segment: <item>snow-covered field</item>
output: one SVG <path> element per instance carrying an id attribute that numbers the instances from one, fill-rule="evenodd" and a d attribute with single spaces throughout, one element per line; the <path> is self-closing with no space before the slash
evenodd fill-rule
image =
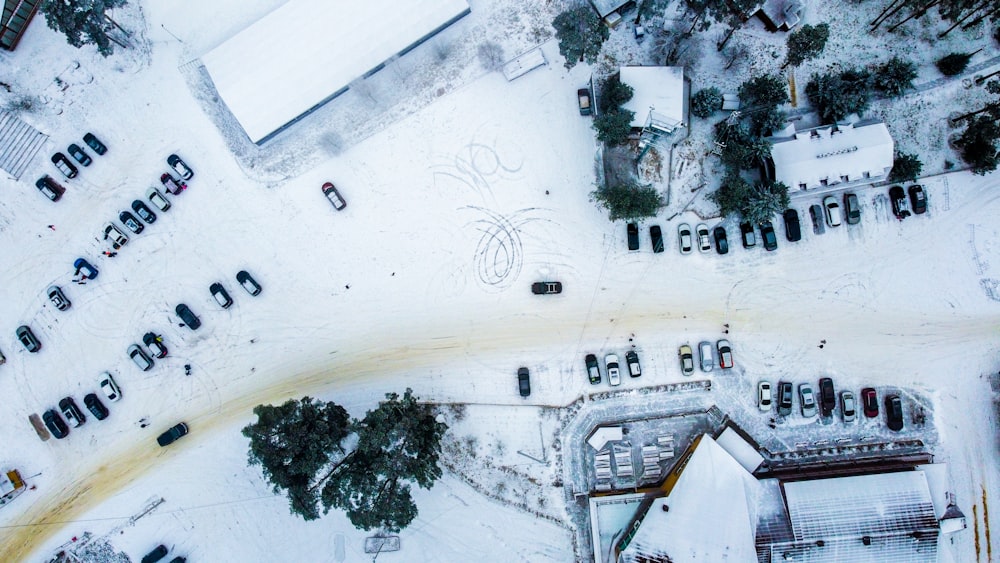
<path id="1" fill-rule="evenodd" d="M 544 47 L 551 64 L 511 83 L 483 70 L 441 75 L 449 87 L 403 114 L 380 106 L 366 132 L 350 135 L 338 155 L 312 145 L 331 121 L 308 126 L 303 142 L 280 141 L 309 166 L 278 166 L 285 182 L 246 174 L 248 161 L 192 92 L 185 65 L 280 3 L 274 1 L 222 2 L 181 11 L 168 2 L 144 2 L 140 49 L 104 60 L 88 49 L 75 50 L 36 19 L 16 52 L 1 55 L 15 93 L 47 93 L 60 72 L 70 87 L 22 117 L 52 138 L 22 181 L 0 180 L 0 277 L 6 407 L 0 410 L 0 463 L 19 470 L 34 487 L 0 512 L 0 561 L 42 561 L 87 531 L 135 560 L 160 542 L 193 561 L 362 561 L 365 533 L 354 529 L 340 512 L 303 523 L 246 462 L 246 441 L 239 433 L 254 405 L 308 395 L 336 401 L 359 417 L 386 393 L 410 387 L 425 401 L 472 404 L 454 424 L 447 459 L 475 488 L 450 473 L 430 491 L 417 491 L 418 519 L 401 533 L 402 551 L 378 556 L 386 561 L 572 561 L 575 546 L 557 464 L 585 444 L 559 443 L 557 408 L 595 391 L 585 379 L 582 355 L 639 350 L 645 375 L 623 383 L 622 390 L 678 382 L 677 345 L 721 338 L 727 324 L 738 369 L 714 374 L 713 402 L 725 411 L 742 412 L 750 432 L 792 444 L 813 439 L 828 427 L 799 428 L 801 420 L 772 429 L 747 415 L 757 379 L 811 382 L 830 374 L 839 388 L 894 387 L 931 399 L 937 460 L 948 462 L 959 505 L 974 523 L 949 546 L 955 561 L 988 561 L 988 503 L 998 495 L 996 399 L 1000 270 L 998 178 L 959 173 L 928 179 L 929 212 L 900 223 L 891 216 L 883 188 L 860 191 L 863 223 L 814 236 L 804 223 L 804 240 L 771 253 L 734 247 L 729 256 L 678 254 L 675 222 L 699 222 L 692 213 L 642 224 L 643 251 L 627 253 L 624 232 L 588 200 L 594 183 L 596 147 L 589 120 L 576 114 L 575 89 L 590 79 L 587 67 L 564 71 L 553 41 Z M 113 259 L 101 255 L 100 227 L 156 182 L 171 151 L 195 168 L 188 190 Z M 113 372 L 124 393 L 105 422 L 90 420 L 65 439 L 40 442 L 26 419 L 72 394 L 80 404 L 104 370 Z M 87 132 L 95 133 L 109 146 L 54 205 L 36 192 L 34 179 L 55 172 L 47 158 Z M 163 334 L 171 355 L 143 373 L 126 358 L 125 348 L 151 329 Z M 518 2 L 473 2 L 467 28 L 484 29 L 496 19 L 475 19 Z M 101 276 L 83 286 L 72 283 L 72 261 L 80 255 L 94 262 Z M 167 449 L 154 444 L 156 434 L 183 419 L 192 433 Z M 187 302 L 204 321 L 197 333 L 178 326 L 172 307 Z M 19 324 L 31 324 L 44 348 L 30 355 L 13 338 Z M 527 286 L 543 279 L 560 279 L 566 288 L 560 296 L 532 297 Z M 254 274 L 265 290 L 253 298 L 237 287 L 233 275 L 242 268 Z M 319 191 L 323 181 L 335 181 L 349 206 L 336 213 Z M 49 284 L 62 285 L 74 306 L 57 312 L 43 294 Z M 532 396 L 524 401 L 517 395 L 515 370 L 522 365 L 532 369 Z M 648 225 L 663 225 L 668 252 L 655 255 L 648 250 Z M 223 281 L 236 302 L 228 311 L 214 305 L 207 289 Z M 526 8 L 507 23 L 529 29 L 545 14 Z M 505 47 L 510 55 L 545 37 L 524 32 Z M 144 517 L 129 521 L 161 497 L 165 501 Z M 63 73 L 77 59 L 82 68 Z"/>

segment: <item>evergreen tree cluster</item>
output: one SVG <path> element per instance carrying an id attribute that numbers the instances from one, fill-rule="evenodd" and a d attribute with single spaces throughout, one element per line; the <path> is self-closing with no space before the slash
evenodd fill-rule
<path id="1" fill-rule="evenodd" d="M 591 194 L 602 206 L 609 211 L 609 220 L 614 221 L 622 219 L 629 221 L 646 217 L 655 216 L 659 208 L 663 206 L 662 196 L 652 187 L 641 187 L 636 184 L 628 182 L 600 188 Z"/>
<path id="2" fill-rule="evenodd" d="M 797 66 L 808 60 L 815 58 L 822 53 L 829 37 L 829 26 L 825 23 L 821 23 L 814 26 L 807 24 L 801 26 L 788 35 L 786 61 L 782 68 L 789 66 Z"/>
<path id="3" fill-rule="evenodd" d="M 620 81 L 620 75 L 616 73 L 605 80 L 600 89 L 599 106 L 601 113 L 594 121 L 592 125 L 597 132 L 597 137 L 599 141 L 612 146 L 622 144 L 626 142 L 631 131 L 631 124 L 635 113 L 620 107 L 632 98 L 634 92 L 632 88 Z"/>
<path id="4" fill-rule="evenodd" d="M 709 196 L 718 205 L 723 215 L 738 214 L 746 221 L 757 224 L 767 221 L 787 208 L 790 202 L 787 186 L 780 182 L 763 181 L 752 184 L 735 172 L 731 172 L 724 178 L 721 187 Z"/>
<path id="5" fill-rule="evenodd" d="M 65 35 L 68 43 L 78 49 L 87 44 L 94 44 L 101 55 L 107 57 L 113 53 L 112 39 L 107 35 L 114 24 L 105 16 L 110 9 L 126 5 L 126 0 L 43 0 L 38 5 L 38 11 L 44 15 L 48 27 Z"/>
<path id="6" fill-rule="evenodd" d="M 691 97 L 690 110 L 691 114 L 701 118 L 706 118 L 712 115 L 716 111 L 722 108 L 724 98 L 722 93 L 718 88 L 712 87 L 701 89 Z"/>
<path id="7" fill-rule="evenodd" d="M 591 64 L 595 61 L 605 40 L 610 36 L 607 26 L 603 25 L 594 10 L 587 3 L 574 8 L 569 9 L 557 15 L 552 24 L 556 31 L 556 37 L 559 43 L 560 54 L 566 59 L 564 64 L 567 69 L 584 60 Z"/>

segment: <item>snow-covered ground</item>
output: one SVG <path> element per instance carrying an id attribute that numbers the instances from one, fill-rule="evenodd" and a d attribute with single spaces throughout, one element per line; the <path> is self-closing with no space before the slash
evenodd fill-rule
<path id="1" fill-rule="evenodd" d="M 862 190 L 862 224 L 806 237 L 773 253 L 734 247 L 729 256 L 676 253 L 676 222 L 698 222 L 693 213 L 642 224 L 643 251 L 628 254 L 621 224 L 610 224 L 592 202 L 596 148 L 589 120 L 576 114 L 575 90 L 590 78 L 586 67 L 565 71 L 552 41 L 544 46 L 551 64 L 508 84 L 499 73 L 471 70 L 438 76 L 449 86 L 403 113 L 388 106 L 371 115 L 376 125 L 348 138 L 338 155 L 312 145 L 328 125 L 311 126 L 302 141 L 280 141 L 309 166 L 279 165 L 266 153 L 258 161 L 288 177 L 275 189 L 272 175 L 247 175 L 248 163 L 192 90 L 187 64 L 281 2 L 223 2 L 182 10 L 157 0 L 120 19 L 140 26 L 137 49 L 107 60 L 74 48 L 36 19 L 16 52 L 1 55 L 14 95 L 49 92 L 49 102 L 22 117 L 52 138 L 22 181 L 0 180 L 0 240 L 4 366 L 0 368 L 8 393 L 0 418 L 3 469 L 18 468 L 34 487 L 0 512 L 0 561 L 46 560 L 63 544 L 90 531 L 135 560 L 161 541 L 191 560 L 364 561 L 364 537 L 338 512 L 310 524 L 288 514 L 285 498 L 273 495 L 256 468 L 248 468 L 241 427 L 251 421 L 253 405 L 309 395 L 336 401 L 359 417 L 387 392 L 411 387 L 425 401 L 473 404 L 454 419 L 448 474 L 430 491 L 417 491 L 418 519 L 401 534 L 403 551 L 379 555 L 392 561 L 573 561 L 575 537 L 557 466 L 585 444 L 561 443 L 559 407 L 589 396 L 563 417 L 579 416 L 597 400 L 583 370 L 583 354 L 639 350 L 645 371 L 641 379 L 624 378 L 623 391 L 684 381 L 676 362 L 677 345 L 721 338 L 727 324 L 738 369 L 713 375 L 713 402 L 725 411 L 742 412 L 750 431 L 794 445 L 828 429 L 791 424 L 769 429 L 764 418 L 750 419 L 753 385 L 760 379 L 812 382 L 827 374 L 843 389 L 872 384 L 930 398 L 938 461 L 948 461 L 959 504 L 974 523 L 950 547 L 956 561 L 989 560 L 988 503 L 998 493 L 996 399 L 1000 271 L 998 178 L 957 173 L 928 180 L 929 213 L 900 222 L 892 218 L 883 189 Z M 100 227 L 156 182 L 171 151 L 180 154 L 196 171 L 188 190 L 114 258 L 103 257 Z M 73 394 L 80 404 L 105 369 L 114 373 L 124 393 L 105 422 L 90 420 L 63 440 L 39 441 L 26 418 Z M 40 174 L 58 175 L 46 158 L 87 132 L 98 134 L 110 150 L 66 184 L 66 196 L 53 205 L 32 184 Z M 465 32 L 520 25 L 508 55 L 548 37 L 532 30 L 545 14 L 527 8 L 497 20 L 509 2 L 473 2 Z M 163 334 L 171 355 L 144 374 L 128 361 L 124 349 L 150 329 Z M 73 259 L 84 255 L 102 271 L 86 286 L 71 283 Z M 155 435 L 183 419 L 192 433 L 165 450 L 155 445 Z M 197 333 L 178 326 L 172 307 L 187 302 L 205 323 Z M 13 337 L 19 324 L 31 324 L 44 348 L 29 355 Z M 207 288 L 213 281 L 224 282 L 236 302 L 228 311 L 214 306 Z M 531 296 L 528 285 L 543 279 L 560 279 L 566 288 L 560 296 Z M 335 181 L 349 206 L 336 213 L 319 191 L 323 181 Z M 74 307 L 56 312 L 43 293 L 49 284 L 62 285 Z M 256 298 L 234 284 L 239 269 L 249 269 L 265 288 Z M 515 370 L 522 365 L 532 369 L 532 396 L 524 401 L 517 395 Z M 648 225 L 663 225 L 668 252 L 655 255 L 648 250 Z M 160 498 L 165 502 L 132 524 L 129 519 Z M 60 73 L 70 87 L 55 94 L 50 84 Z"/>

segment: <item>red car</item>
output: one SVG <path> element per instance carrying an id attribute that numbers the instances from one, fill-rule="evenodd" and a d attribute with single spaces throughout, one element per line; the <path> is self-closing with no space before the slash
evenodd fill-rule
<path id="1" fill-rule="evenodd" d="M 878 416 L 879 410 L 876 392 L 874 388 L 864 388 L 861 393 L 864 413 L 867 418 L 874 418 Z"/>
<path id="2" fill-rule="evenodd" d="M 170 193 L 174 195 L 181 193 L 181 191 L 187 188 L 186 183 L 181 180 L 176 179 L 169 174 L 163 174 L 160 179 L 166 190 Z"/>

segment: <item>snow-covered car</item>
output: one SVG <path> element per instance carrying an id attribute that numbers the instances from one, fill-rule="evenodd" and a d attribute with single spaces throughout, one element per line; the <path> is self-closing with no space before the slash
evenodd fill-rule
<path id="1" fill-rule="evenodd" d="M 343 210 L 346 206 L 346 202 L 332 182 L 327 182 L 322 185 L 322 190 L 324 194 L 336 210 Z"/>
<path id="2" fill-rule="evenodd" d="M 693 353 L 691 347 L 686 344 L 680 346 L 678 352 L 679 360 L 683 375 L 688 376 L 692 375 L 694 371 L 694 366 Z"/>
<path id="3" fill-rule="evenodd" d="M 747 249 L 752 248 L 756 246 L 756 237 L 754 228 L 752 224 L 748 222 L 744 222 L 740 224 L 741 235 L 743 247 Z"/>
<path id="4" fill-rule="evenodd" d="M 82 425 L 86 421 L 85 417 L 76 404 L 72 397 L 66 397 L 59 401 L 59 406 L 60 410 L 67 421 L 74 428 Z"/>
<path id="5" fill-rule="evenodd" d="M 664 250 L 664 242 L 660 225 L 652 225 L 650 228 L 650 234 L 653 251 L 655 253 L 662 253 Z"/>
<path id="6" fill-rule="evenodd" d="M 168 352 L 167 347 L 163 344 L 163 340 L 161 336 L 156 334 L 153 332 L 146 332 L 143 338 L 143 342 L 147 347 L 151 355 L 156 358 L 163 358 L 167 356 Z"/>
<path id="7" fill-rule="evenodd" d="M 771 384 L 767 381 L 760 381 L 758 384 L 758 406 L 759 410 L 766 412 L 770 411 L 772 407 L 772 391 Z"/>
<path id="8" fill-rule="evenodd" d="M 221 307 L 225 309 L 231 306 L 233 302 L 227 291 L 222 285 L 223 284 L 217 282 L 210 285 L 210 292 L 214 299 Z"/>
<path id="9" fill-rule="evenodd" d="M 823 234 L 825 230 L 824 216 L 822 208 L 819 204 L 814 204 L 810 206 L 809 211 L 810 217 L 813 224 L 813 230 L 814 234 Z"/>
<path id="10" fill-rule="evenodd" d="M 700 369 L 705 372 L 711 372 L 713 369 L 715 360 L 712 345 L 709 341 L 703 341 L 699 343 L 698 347 L 700 359 Z"/>
<path id="11" fill-rule="evenodd" d="M 143 231 L 145 227 L 143 223 L 138 220 L 130 211 L 122 211 L 119 215 L 119 219 L 124 226 L 134 234 L 138 234 Z"/>
<path id="12" fill-rule="evenodd" d="M 902 220 L 911 215 L 910 210 L 909 212 L 905 193 L 902 187 L 897 185 L 890 188 L 889 193 L 890 201 L 892 210 L 897 219 Z"/>
<path id="13" fill-rule="evenodd" d="M 109 222 L 105 226 L 103 230 L 105 240 L 109 240 L 114 250 L 118 250 L 128 242 L 128 237 L 114 224 Z"/>
<path id="14" fill-rule="evenodd" d="M 637 377 L 641 376 L 641 368 L 638 356 L 636 352 L 631 350 L 625 353 L 625 359 L 629 371 L 630 377 Z"/>
<path id="15" fill-rule="evenodd" d="M 241 270 L 236 274 L 236 279 L 241 286 L 252 296 L 258 296 L 261 292 L 262 288 L 258 282 L 245 270 Z M 561 292 L 561 283 L 559 287 Z"/>
<path id="16" fill-rule="evenodd" d="M 70 144 L 67 150 L 72 157 L 83 166 L 89 166 L 92 162 L 91 158 L 82 148 L 75 144 Z"/>
<path id="17" fill-rule="evenodd" d="M 678 232 L 680 252 L 683 254 L 690 254 L 693 248 L 692 233 L 690 226 L 686 223 L 682 223 L 678 225 Z"/>
<path id="18" fill-rule="evenodd" d="M 47 295 L 54 306 L 63 312 L 71 306 L 71 302 L 65 295 L 59 286 L 52 285 L 48 288 Z"/>
<path id="19" fill-rule="evenodd" d="M 799 385 L 799 391 L 802 416 L 808 418 L 813 417 L 817 415 L 817 407 L 814 392 L 810 384 L 804 383 Z"/>
<path id="20" fill-rule="evenodd" d="M 607 372 L 610 385 L 615 386 L 619 385 L 621 382 L 619 364 L 617 355 L 610 354 L 605 356 L 606 372 Z"/>
<path id="21" fill-rule="evenodd" d="M 585 357 L 585 363 L 589 380 L 591 384 L 598 384 L 601 382 L 601 378 L 598 360 L 594 354 L 587 354 Z"/>
<path id="22" fill-rule="evenodd" d="M 107 151 L 107 147 L 93 134 L 88 132 L 83 137 L 84 142 L 98 155 L 104 155 Z"/>
<path id="23" fill-rule="evenodd" d="M 834 196 L 826 196 L 823 200 L 823 207 L 824 207 L 827 224 L 831 227 L 836 227 L 841 225 L 842 221 L 841 209 L 839 204 Z"/>
<path id="24" fill-rule="evenodd" d="M 121 397 L 121 392 L 112 376 L 109 372 L 104 372 L 99 381 L 99 386 L 106 397 L 111 402 L 117 402 Z"/>
<path id="25" fill-rule="evenodd" d="M 36 181 L 35 185 L 38 190 L 49 199 L 54 202 L 59 200 L 65 192 L 65 188 L 64 188 L 48 175 L 46 175 Z"/>
<path id="26" fill-rule="evenodd" d="M 138 217 L 140 218 L 148 224 L 153 224 L 156 220 L 156 215 L 145 203 L 137 199 L 132 202 L 131 207 Z"/>
<path id="27" fill-rule="evenodd" d="M 778 416 L 787 416 L 791 414 L 793 405 L 793 385 L 789 382 L 779 382 L 778 387 Z"/>
<path id="28" fill-rule="evenodd" d="M 698 245 L 700 252 L 706 252 L 710 251 L 712 246 L 707 225 L 701 223 L 696 226 L 696 232 L 698 240 Z"/>
<path id="29" fill-rule="evenodd" d="M 138 367 L 144 371 L 150 370 L 153 366 L 153 360 L 136 344 L 132 344 L 127 349 L 127 353 L 129 357 Z"/>
<path id="30" fill-rule="evenodd" d="M 68 179 L 72 179 L 78 175 L 78 170 L 68 159 L 64 154 L 57 152 L 51 157 L 51 161 L 59 171 L 65 175 Z"/>
<path id="31" fill-rule="evenodd" d="M 719 339 L 716 346 L 720 368 L 725 369 L 732 368 L 734 364 L 733 361 L 731 343 L 725 339 Z"/>
<path id="32" fill-rule="evenodd" d="M 183 189 L 186 189 L 187 185 L 181 180 L 176 179 L 168 173 L 166 173 L 161 175 L 160 180 L 167 192 L 176 195 L 180 194 Z"/>
<path id="33" fill-rule="evenodd" d="M 83 258 L 79 258 L 74 261 L 75 275 L 81 275 L 86 279 L 94 280 L 98 276 L 99 272 L 96 267 L 95 267 Z"/>
<path id="34" fill-rule="evenodd" d="M 152 187 L 147 190 L 147 197 L 159 211 L 166 211 L 172 206 L 162 193 L 154 187 Z"/>
<path id="35" fill-rule="evenodd" d="M 856 407 L 856 402 L 853 393 L 850 391 L 842 391 L 840 395 L 841 403 L 841 408 L 842 418 L 845 423 L 850 423 L 855 422 L 857 418 Z"/>
<path id="36" fill-rule="evenodd" d="M 844 206 L 847 224 L 851 225 L 859 223 L 861 214 L 859 201 L 856 194 L 852 193 L 844 193 Z"/>
<path id="37" fill-rule="evenodd" d="M 581 116 L 587 116 L 591 115 L 592 111 L 591 97 L 589 88 L 580 88 L 577 92 L 579 111 Z"/>
<path id="38" fill-rule="evenodd" d="M 170 154 L 167 159 L 167 162 L 173 171 L 179 175 L 182 180 L 190 180 L 193 176 L 193 171 L 186 164 L 186 163 L 175 154 Z"/>
<path id="39" fill-rule="evenodd" d="M 761 236 L 765 250 L 769 251 L 773 251 L 777 249 L 777 241 L 775 231 L 771 221 L 765 221 L 760 224 Z"/>

